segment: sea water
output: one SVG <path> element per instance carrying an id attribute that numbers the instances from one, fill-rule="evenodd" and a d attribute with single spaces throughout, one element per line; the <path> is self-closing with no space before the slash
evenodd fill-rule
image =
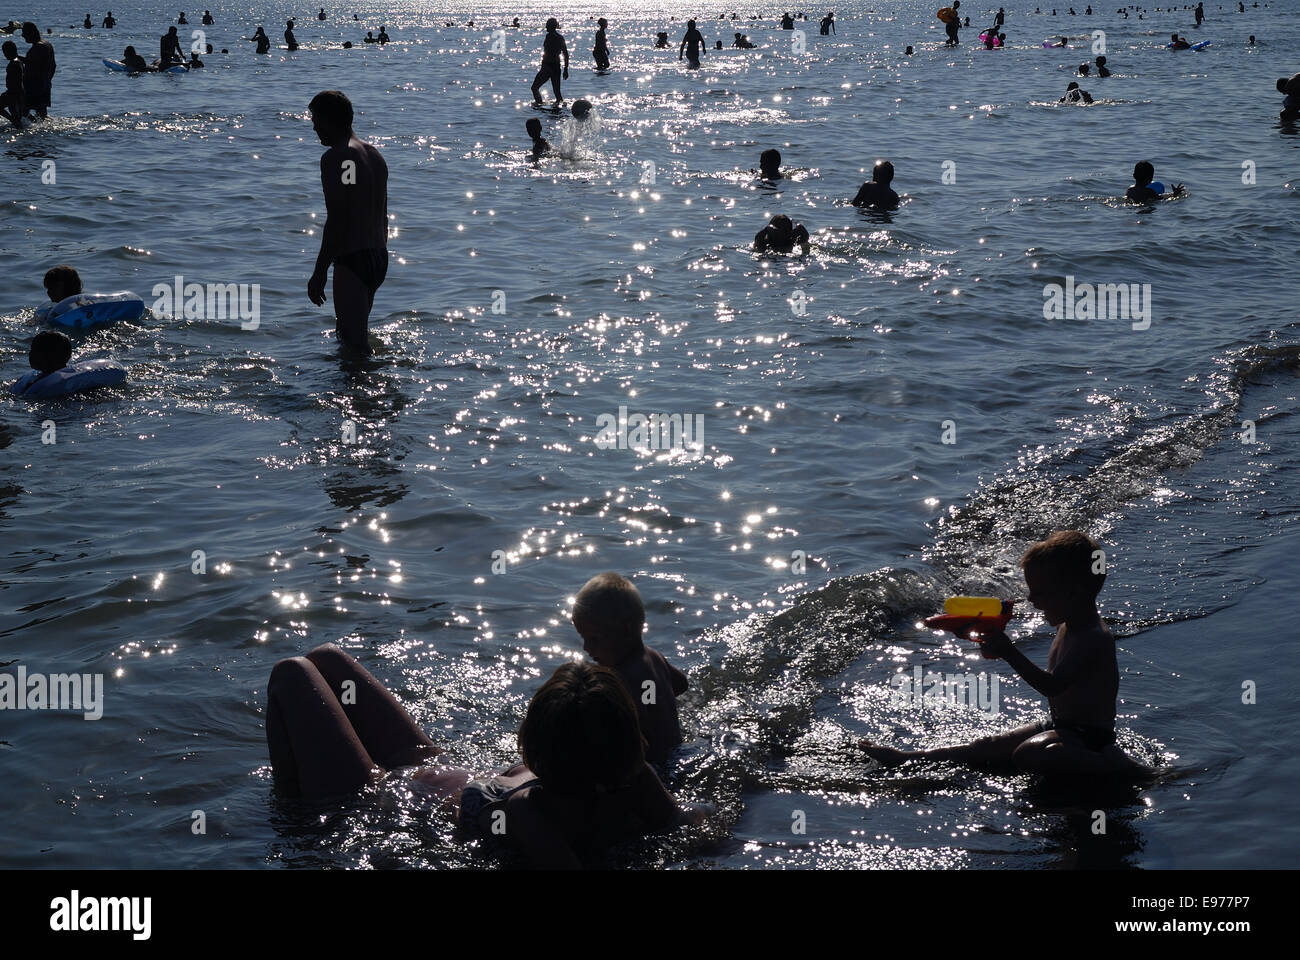
<path id="1" fill-rule="evenodd" d="M 127 387 L 56 404 L 0 403 L 0 670 L 104 676 L 102 719 L 56 710 L 0 711 L 0 768 L 8 800 L 0 857 L 5 866 L 494 866 L 498 854 L 459 840 L 448 817 L 393 786 L 320 815 L 274 799 L 264 738 L 265 682 L 275 660 L 338 642 L 391 687 L 453 760 L 485 773 L 517 759 L 514 735 L 529 699 L 556 666 L 583 654 L 564 612 L 583 581 L 606 568 L 634 577 L 647 605 L 648 642 L 691 675 L 673 792 L 719 806 L 708 828 L 632 844 L 619 863 L 693 867 L 1285 866 L 1295 859 L 1294 621 L 1300 343 L 1293 304 L 1298 129 L 1280 122 L 1274 80 L 1300 68 L 1300 27 L 1283 5 L 1192 14 L 1033 16 L 1033 4 L 1007 7 L 1007 49 L 945 48 L 933 1 L 837 5 L 837 34 L 818 36 L 815 10 L 795 34 L 725 5 L 327 6 L 329 20 L 300 19 L 296 54 L 279 48 L 283 25 L 248 7 L 213 5 L 216 26 L 188 25 L 216 48 L 201 72 L 133 78 L 102 67 L 129 43 L 151 58 L 175 10 L 116 3 L 117 30 L 81 29 L 82 7 L 43 5 L 58 63 L 50 122 L 0 134 L 0 365 L 7 381 L 22 376 L 45 269 L 68 261 L 93 291 L 220 285 L 258 294 L 258 317 L 162 311 L 76 339 L 76 357 L 112 356 L 131 368 Z M 1026 779 L 916 763 L 882 774 L 852 748 L 862 735 L 905 746 L 950 744 L 1044 717 L 1044 702 L 1003 664 L 917 626 L 952 593 L 1024 595 L 1015 565 L 1027 543 L 1076 526 L 1102 540 L 1110 576 L 1100 602 L 1119 639 L 1121 746 L 1170 772 L 1151 788 L 1064 795 Z M 390 268 L 370 321 L 381 349 L 369 363 L 339 358 L 330 312 L 305 295 L 325 215 L 308 101 L 341 88 L 389 165 Z M 557 146 L 570 119 L 530 106 L 544 19 L 558 16 L 573 58 L 564 96 L 591 100 L 599 128 L 566 155 L 530 162 L 524 121 L 536 115 Z M 702 424 L 696 448 L 595 442 L 621 410 Z M 1044 305 L 1068 283 L 1146 289 L 1147 322 L 1106 307 L 1050 316 Z M 997 707 L 898 695 L 916 670 L 999 682 Z M 803 223 L 814 237 L 809 256 L 756 258 L 751 238 L 777 212 Z M 894 161 L 900 210 L 872 215 L 846 205 L 879 157 Z M 1145 209 L 1119 202 L 1140 159 L 1189 194 Z M 710 42 L 746 32 L 758 49 L 710 51 L 697 72 L 675 56 L 688 13 Z M 1096 42 L 1100 30 L 1113 77 L 1081 79 L 1096 105 L 1057 104 Z M 1051 630 L 1023 603 L 1011 629 L 1031 659 L 1044 664 Z M 610 18 L 611 73 L 596 77 L 589 52 L 598 15 Z M 765 148 L 780 149 L 787 179 L 766 185 L 751 173 Z M 1214 43 L 1197 54 L 1163 49 L 1173 30 Z M 277 45 L 261 58 L 245 40 L 261 24 Z M 1043 50 L 1042 39 L 1063 33 L 1072 49 Z M 385 23 L 391 44 L 360 43 Z"/>

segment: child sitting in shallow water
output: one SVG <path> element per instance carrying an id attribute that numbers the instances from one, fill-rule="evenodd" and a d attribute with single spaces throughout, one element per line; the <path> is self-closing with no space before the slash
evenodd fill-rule
<path id="1" fill-rule="evenodd" d="M 977 766 L 1017 768 L 1023 772 L 1055 776 L 1144 778 L 1154 771 L 1126 755 L 1115 743 L 1114 729 L 1119 678 L 1114 638 L 1097 611 L 1096 600 L 1106 574 L 1093 572 L 1099 545 L 1079 531 L 1056 531 L 1046 540 L 1031 546 L 1021 561 L 1031 604 L 1043 611 L 1048 624 L 1058 628 L 1045 671 L 1031 662 L 1002 631 L 982 638 L 982 652 L 1004 659 L 1033 688 L 1048 699 L 1051 720 L 1024 726 L 961 746 L 907 752 L 862 740 L 859 745 L 867 754 L 888 767 L 910 759 L 950 760 Z"/>
<path id="2" fill-rule="evenodd" d="M 646 757 L 651 763 L 662 767 L 668 765 L 673 750 L 683 741 L 675 699 L 688 689 L 688 680 L 682 672 L 668 663 L 662 655 L 644 644 L 645 615 L 643 602 L 635 586 L 625 578 L 611 571 L 593 577 L 585 584 L 575 601 L 572 616 L 574 626 L 584 642 L 584 649 L 597 664 L 615 671 L 635 706 L 641 731 L 646 740 Z"/>
<path id="3" fill-rule="evenodd" d="M 504 839 L 535 868 L 576 868 L 595 862 L 612 844 L 623 838 L 702 820 L 704 809 L 679 807 L 646 761 L 636 713 L 618 677 L 610 670 L 585 664 L 564 664 L 532 698 L 517 741 L 524 762 L 487 781 L 473 781 L 469 771 L 445 766 L 423 766 L 412 779 L 432 795 L 459 804 L 461 824 Z M 398 768 L 434 762 L 441 752 L 387 689 L 341 648 L 327 643 L 304 656 L 280 661 L 273 669 L 268 687 L 266 733 L 277 789 L 314 802 L 355 792 Z"/>

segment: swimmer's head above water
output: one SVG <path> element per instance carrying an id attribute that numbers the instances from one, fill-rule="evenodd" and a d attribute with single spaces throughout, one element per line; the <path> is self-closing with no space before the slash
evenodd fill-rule
<path id="1" fill-rule="evenodd" d="M 792 253 L 797 244 L 806 255 L 810 249 L 810 236 L 804 225 L 794 223 L 790 217 L 782 213 L 772 217 L 769 223 L 755 236 L 753 247 L 756 252 L 763 253 L 770 251 L 778 253 Z"/>
<path id="2" fill-rule="evenodd" d="M 42 331 L 33 338 L 29 352 L 29 361 L 31 368 L 38 371 L 44 376 L 68 366 L 72 353 L 71 340 L 65 335 L 56 331 Z"/>
<path id="3" fill-rule="evenodd" d="M 1132 202 L 1146 204 L 1166 196 L 1163 185 L 1153 185 L 1153 180 L 1155 173 L 1153 164 L 1148 161 L 1139 161 L 1133 168 L 1134 185 L 1125 192 L 1126 199 Z M 1176 183 L 1170 186 L 1167 196 L 1176 197 L 1183 195 L 1186 189 L 1184 184 Z"/>
<path id="4" fill-rule="evenodd" d="M 770 180 L 781 179 L 780 167 L 782 159 L 780 152 L 774 148 L 769 148 L 760 154 L 760 173 L 762 178 Z"/>
<path id="5" fill-rule="evenodd" d="M 586 120 L 592 113 L 592 105 L 587 99 L 579 99 L 574 101 L 571 108 L 571 112 L 575 120 L 582 121 Z"/>
<path id="6" fill-rule="evenodd" d="M 52 302 L 58 302 L 68 297 L 82 293 L 82 282 L 76 269 L 65 263 L 52 268 L 45 273 L 43 280 L 43 284 Z"/>

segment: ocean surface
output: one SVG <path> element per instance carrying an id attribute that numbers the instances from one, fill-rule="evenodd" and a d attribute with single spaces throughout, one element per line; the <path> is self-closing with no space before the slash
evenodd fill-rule
<path id="1" fill-rule="evenodd" d="M 498 867 L 509 863 L 394 786 L 321 813 L 274 798 L 263 729 L 266 679 L 275 661 L 335 641 L 386 682 L 455 760 L 483 774 L 515 761 L 514 734 L 530 697 L 558 664 L 583 656 L 565 610 L 585 579 L 607 568 L 632 576 L 647 603 L 648 641 L 691 676 L 673 792 L 719 806 L 709 825 L 631 844 L 615 862 L 667 868 L 1254 868 L 1295 864 L 1300 767 L 1290 746 L 1300 694 L 1293 593 L 1300 566 L 1300 350 L 1294 292 L 1300 129 L 1279 121 L 1275 79 L 1300 70 L 1300 20 L 1291 4 L 1210 5 L 1198 31 L 1189 10 L 1123 18 L 1102 2 L 1094 18 L 1007 4 L 1007 50 L 944 49 L 934 1 L 836 4 L 837 34 L 819 37 L 813 9 L 802 39 L 730 6 L 414 4 L 291 10 L 214 3 L 202 72 L 131 77 L 104 68 L 130 42 L 151 59 L 175 9 L 117 0 L 117 30 L 81 29 L 84 8 L 56 0 L 40 9 L 58 60 L 50 122 L 0 134 L 0 368 L 7 383 L 23 374 L 45 269 L 67 261 L 91 290 L 152 291 L 175 281 L 259 285 L 260 323 L 159 314 L 76 338 L 77 358 L 116 357 L 131 369 L 127 386 L 56 404 L 0 398 L 0 660 L 6 671 L 104 673 L 104 715 L 0 710 L 0 865 L 11 867 Z M 862 735 L 905 746 L 949 744 L 1046 716 L 1044 701 L 1005 666 L 918 625 L 954 591 L 1023 596 L 1016 563 L 1027 543 L 1075 526 L 1103 541 L 1110 575 L 1100 603 L 1119 640 L 1121 746 L 1168 772 L 1150 788 L 1063 794 L 1033 781 L 932 764 L 881 772 L 852 747 Z M 307 102 L 326 88 L 344 89 L 390 169 L 391 266 L 370 322 L 383 348 L 367 363 L 340 358 L 330 313 L 305 295 L 325 214 Z M 593 101 L 597 130 L 529 106 L 544 19 L 557 15 L 574 58 L 564 95 Z M 703 441 L 692 450 L 600 449 L 596 418 L 627 412 L 702 417 Z M 1148 289 L 1149 325 L 1122 316 L 1046 318 L 1045 288 L 1067 281 Z M 902 701 L 890 682 L 915 670 L 999 675 L 997 711 Z M 808 257 L 755 257 L 752 236 L 777 212 L 805 223 L 814 240 Z M 881 157 L 894 161 L 901 209 L 864 214 L 846 203 Z M 688 13 L 710 41 L 746 32 L 758 49 L 713 51 L 691 72 L 675 56 Z M 1140 159 L 1188 195 L 1147 208 L 1119 202 Z M 1057 104 L 1101 29 L 1113 77 L 1082 79 L 1094 106 Z M 1025 605 L 1010 631 L 1043 664 L 1051 630 Z M 563 154 L 530 163 L 524 122 L 536 115 Z M 592 72 L 593 16 L 608 16 L 613 70 Z M 751 173 L 765 148 L 780 148 L 789 179 L 765 186 Z M 1197 53 L 1163 49 L 1174 30 L 1213 44 Z M 260 58 L 245 39 L 261 24 L 278 46 Z M 302 50 L 278 47 L 290 13 Z M 359 43 L 385 23 L 392 44 Z"/>

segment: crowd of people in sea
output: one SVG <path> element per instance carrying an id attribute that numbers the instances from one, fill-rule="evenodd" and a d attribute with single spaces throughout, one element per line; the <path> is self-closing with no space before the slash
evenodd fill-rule
<path id="1" fill-rule="evenodd" d="M 34 22 L 8 21 L 0 34 L 19 33 L 30 46 L 26 54 L 6 50 L 7 69 L 3 116 L 20 127 L 26 114 L 46 118 L 55 67 L 53 48 Z M 192 49 L 188 59 L 182 50 L 177 27 L 190 24 L 184 11 L 160 38 L 158 58 L 149 61 L 132 46 L 125 47 L 120 64 L 130 75 L 203 68 L 198 49 Z M 543 41 L 542 84 L 534 84 L 534 92 L 550 80 L 559 100 L 560 81 L 567 78 L 569 53 L 556 19 L 549 19 Z M 686 60 L 689 69 L 699 69 L 709 46 L 694 19 L 689 19 L 679 45 L 679 60 Z M 960 45 L 960 30 L 971 26 L 970 16 L 962 17 L 960 0 L 954 0 L 950 7 L 940 9 L 937 16 L 944 23 L 947 47 Z M 598 73 L 608 72 L 611 66 L 607 19 L 591 17 L 597 24 L 591 53 Z M 987 50 L 1006 48 L 1005 9 L 999 6 L 991 25 L 979 32 L 979 43 Z M 273 42 L 260 24 L 246 40 L 255 44 L 256 54 L 268 55 Z M 787 12 L 770 18 L 783 30 L 794 31 L 798 22 L 808 22 L 808 14 Z M 360 43 L 385 45 L 393 41 L 385 24 L 358 39 Z M 1198 29 L 1204 21 L 1203 1 L 1193 6 L 1154 8 L 1156 14 L 1190 9 Z M 296 52 L 300 47 L 295 32 L 296 19 L 289 18 L 283 33 L 285 51 Z M 729 47 L 742 50 L 759 49 L 747 34 L 736 31 Z M 820 35 L 836 35 L 835 12 L 827 12 L 818 23 Z M 1193 49 L 1207 44 L 1194 44 L 1175 32 L 1166 46 L 1174 50 Z M 1129 5 L 1116 11 L 1126 19 L 1134 11 L 1139 21 L 1154 11 Z M 670 48 L 669 30 L 657 32 L 653 46 L 658 49 Z M 1042 46 L 1066 48 L 1071 44 L 1065 35 L 1044 40 Z M 100 28 L 111 30 L 119 25 L 111 10 L 100 20 Z M 1092 103 L 1085 90 L 1062 97 L 1062 101 Z M 205 10 L 199 23 L 206 27 L 217 23 L 209 10 Z M 740 21 L 740 13 L 718 14 L 718 21 Z M 501 28 L 521 29 L 521 22 L 517 16 Z M 81 27 L 94 29 L 93 17 L 87 12 Z M 749 22 L 768 19 L 763 12 L 748 15 Z M 1287 90 L 1288 106 L 1295 110 L 1292 100 L 1297 91 Z M 1057 8 L 1044 15 L 1040 6 L 1033 15 L 1058 16 Z M 1102 57 L 1098 77 L 1109 76 Z M 326 22 L 328 15 L 321 7 L 315 19 Z M 724 40 L 714 40 L 713 50 L 724 50 Z M 214 54 L 213 45 L 205 42 L 204 55 Z M 1244 0 L 1238 0 L 1239 13 L 1248 12 Z M 464 27 L 475 30 L 477 21 L 470 18 Z M 904 54 L 914 56 L 916 48 L 909 44 Z M 1061 15 L 1080 15 L 1072 6 Z M 1081 12 L 1086 16 L 1094 15 L 1090 4 Z M 349 39 L 340 45 L 350 50 L 355 44 Z M 444 27 L 457 27 L 456 21 L 446 20 Z M 1081 66 L 1080 75 L 1088 75 L 1087 67 Z M 1252 34 L 1249 45 L 1257 43 Z M 351 20 L 360 21 L 355 12 Z"/>
<path id="2" fill-rule="evenodd" d="M 571 622 L 592 662 L 561 665 L 533 698 L 518 734 L 520 763 L 487 780 L 437 762 L 443 750 L 421 730 L 401 703 L 357 660 L 333 644 L 275 664 L 268 687 L 266 733 L 277 789 L 313 803 L 351 793 L 392 776 L 409 776 L 412 786 L 455 808 L 465 830 L 505 840 L 535 866 L 579 866 L 594 861 L 618 837 L 700 822 L 711 813 L 708 805 L 679 804 L 663 786 L 683 737 L 675 700 L 689 688 L 688 677 L 643 642 L 646 609 L 634 584 L 611 571 L 591 579 L 577 595 Z M 1051 719 L 957 747 L 905 752 L 864 739 L 861 752 L 886 767 L 920 757 L 1062 776 L 1140 779 L 1153 773 L 1115 745 L 1115 716 L 1118 679 L 1114 641 L 1095 604 L 1105 578 L 1093 566 L 1100 546 L 1081 531 L 1059 531 L 1028 549 L 1021 562 L 1030 601 L 1058 631 L 1045 670 L 1029 661 L 1000 629 L 981 637 L 985 656 L 1001 658 L 1047 700 Z M 336 332 L 342 348 L 366 356 L 371 350 L 367 323 L 388 266 L 387 165 L 379 150 L 356 135 L 352 102 L 341 90 L 324 90 L 307 105 L 315 132 L 325 149 L 320 167 L 327 216 L 306 294 L 312 303 L 324 306 L 331 269 Z M 24 57 L 6 40 L 6 89 L 0 105 L 13 124 L 48 116 L 55 65 L 53 48 L 33 22 L 11 25 L 30 46 Z M 16 395 L 35 400 L 58 396 L 56 385 L 121 383 L 122 370 L 74 363 L 72 341 L 62 330 L 46 329 L 34 336 L 29 353 L 30 372 L 11 388 Z M 106 302 L 120 308 L 124 298 L 85 293 L 76 267 L 59 263 L 43 276 L 48 300 L 36 316 L 71 330 Z M 569 51 L 556 18 L 547 20 L 540 66 L 530 88 L 536 105 L 549 85 L 558 108 L 569 69 Z M 751 248 L 759 256 L 808 252 L 814 240 L 805 226 L 780 213 L 755 234 Z M 856 207 L 888 212 L 900 207 L 893 162 L 882 158 L 849 202 Z M 1160 185 L 1151 162 L 1137 161 L 1125 198 L 1140 205 L 1187 194 L 1183 184 Z M 184 62 L 176 25 L 161 37 L 159 58 L 148 64 L 129 46 L 122 63 L 138 73 L 174 68 Z M 693 19 L 686 22 L 677 53 L 696 70 L 708 45 Z M 607 19 L 600 17 L 592 51 L 597 73 L 612 68 Z M 783 180 L 781 153 L 769 148 L 761 153 L 757 177 L 770 184 Z M 1300 113 L 1299 74 L 1278 81 L 1286 116 Z M 539 117 L 525 122 L 535 160 L 552 152 Z M 982 41 L 986 47 L 1005 45 L 1005 12 L 999 8 Z M 959 0 L 941 18 L 950 43 L 959 43 Z M 1105 56 L 1079 66 L 1080 76 L 1110 77 Z M 569 111 L 576 124 L 594 117 L 592 102 L 579 98 Z M 1077 82 L 1071 82 L 1063 102 L 1092 102 Z M 260 26 L 250 39 L 265 53 L 270 43 Z M 820 21 L 821 34 L 837 33 L 833 12 Z M 289 19 L 284 36 L 290 50 L 298 45 Z M 800 15 L 780 17 L 781 29 L 794 29 Z M 735 32 L 735 48 L 753 48 L 743 33 Z M 110 11 L 101 22 L 107 30 L 117 25 Z M 390 41 L 385 27 L 374 42 Z M 654 46 L 667 46 L 663 31 Z"/>
<path id="3" fill-rule="evenodd" d="M 386 167 L 378 149 L 359 140 L 351 130 L 352 105 L 341 91 L 326 91 L 313 101 L 312 112 L 318 135 L 329 148 L 321 162 L 327 214 L 320 255 L 308 287 L 309 298 L 319 306 L 326 302 L 324 286 L 333 266 L 336 327 L 341 345 L 364 354 L 370 353 L 368 320 L 374 297 L 387 272 Z M 20 57 L 14 41 L 4 41 L 5 89 L 0 98 L 0 113 L 16 126 L 48 117 L 56 65 L 53 47 L 34 22 L 8 23 L 0 32 L 20 32 L 30 48 Z M 549 110 L 557 113 L 564 103 L 562 84 L 569 77 L 569 49 L 556 18 L 546 20 L 539 68 L 530 87 L 535 107 L 544 107 L 543 92 L 549 85 L 554 101 Z M 141 73 L 202 67 L 197 50 L 185 60 L 178 27 L 189 23 L 184 11 L 160 38 L 159 57 L 150 64 L 130 45 L 118 66 L 128 72 Z M 808 228 L 785 214 L 776 214 L 755 236 L 751 248 L 760 255 L 808 253 L 814 240 Z M 849 202 L 855 207 L 891 212 L 904 201 L 892 186 L 896 169 L 891 161 L 882 158 Z M 92 309 L 95 295 L 83 293 L 74 269 L 65 265 L 56 269 L 70 271 L 51 287 L 50 315 L 71 319 L 106 314 Z M 1144 205 L 1187 195 L 1183 183 L 1166 188 L 1148 160 L 1134 164 L 1132 185 L 1125 191 L 1125 200 Z M 66 364 L 51 368 L 52 358 L 63 358 L 63 348 L 36 350 L 33 344 L 32 367 L 43 375 L 29 386 L 36 396 L 49 387 L 43 378 L 57 374 L 70 390 L 78 384 L 96 385 L 98 380 L 69 376 Z M 699 69 L 708 45 L 695 19 L 687 19 L 677 53 L 690 70 Z M 596 26 L 592 54 L 597 76 L 610 71 L 613 55 L 608 38 L 608 19 L 591 17 Z M 1277 79 L 1276 88 L 1283 96 L 1282 120 L 1300 120 L 1300 74 Z M 533 161 L 555 152 L 538 117 L 525 122 Z M 1006 11 L 1000 6 L 980 38 L 986 48 L 996 49 L 1006 44 Z M 950 47 L 960 42 L 961 0 L 937 11 Z M 783 180 L 780 152 L 771 148 L 760 155 L 759 179 L 770 184 Z M 1078 76 L 1108 79 L 1113 75 L 1105 55 L 1079 65 Z M 1085 105 L 1095 103 L 1093 95 L 1071 80 L 1059 103 Z M 347 166 L 365 189 L 343 190 L 335 183 L 328 170 Z M 595 117 L 593 102 L 584 98 L 573 102 L 569 115 L 579 127 Z M 260 25 L 248 39 L 264 54 L 271 43 Z M 819 22 L 822 35 L 836 35 L 835 14 L 829 11 Z M 780 15 L 780 30 L 793 30 L 806 13 Z M 298 48 L 292 18 L 284 29 L 287 49 Z M 352 234 L 341 238 L 330 224 L 346 221 Z M 737 31 L 733 46 L 744 49 L 756 46 Z M 365 41 L 390 42 L 386 26 Z M 100 22 L 105 29 L 115 29 L 117 22 L 110 10 Z M 1202 3 L 1191 9 L 1198 27 L 1204 20 Z M 1146 10 L 1129 6 L 1118 13 L 1145 16 Z M 214 27 L 214 16 L 205 9 L 200 24 Z M 1042 44 L 1054 47 L 1069 45 L 1067 36 Z M 666 46 L 667 32 L 658 32 L 655 47 Z M 46 347 L 62 333 L 47 330 Z M 1176 33 L 1168 47 L 1181 50 Z M 325 8 L 320 8 L 317 20 L 327 20 Z M 914 47 L 907 46 L 905 56 L 914 56 Z M 114 316 L 123 313 L 119 298 Z M 88 13 L 83 26 L 93 26 Z M 506 27 L 519 27 L 517 17 Z"/>

